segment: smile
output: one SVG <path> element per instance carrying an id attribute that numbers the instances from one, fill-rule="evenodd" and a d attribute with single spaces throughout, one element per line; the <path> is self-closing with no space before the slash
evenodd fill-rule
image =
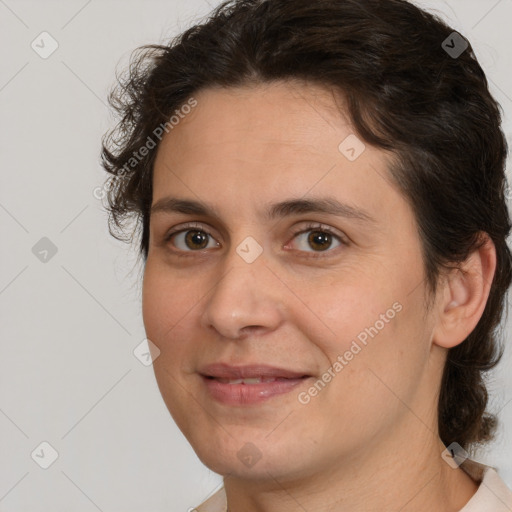
<path id="1" fill-rule="evenodd" d="M 231 365 L 227 363 L 219 362 L 202 367 L 199 372 L 210 399 L 222 404 L 232 406 L 250 406 L 257 405 L 288 393 L 312 377 L 307 371 L 286 369 L 264 364 Z"/>

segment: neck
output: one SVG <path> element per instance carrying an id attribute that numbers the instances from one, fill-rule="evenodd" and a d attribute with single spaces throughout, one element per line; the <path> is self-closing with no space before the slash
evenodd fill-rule
<path id="1" fill-rule="evenodd" d="M 410 438 L 394 435 L 392 440 L 377 440 L 355 456 L 348 457 L 334 467 L 324 468 L 322 472 L 303 476 L 292 480 L 286 479 L 286 475 L 272 475 L 271 467 L 266 473 L 267 478 L 251 480 L 231 476 L 224 479 L 229 512 L 294 512 L 300 510 L 359 512 L 363 510 L 399 510 L 403 512 L 428 512 L 435 510 L 442 512 L 459 512 L 476 492 L 478 485 L 461 469 L 452 469 L 440 456 L 445 448 L 440 439 L 425 427 L 423 436 Z"/>

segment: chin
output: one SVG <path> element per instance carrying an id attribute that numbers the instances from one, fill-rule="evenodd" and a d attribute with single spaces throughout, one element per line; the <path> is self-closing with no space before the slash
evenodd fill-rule
<path id="1" fill-rule="evenodd" d="M 267 481 L 273 478 L 281 480 L 297 479 L 305 476 L 304 458 L 299 447 L 286 451 L 283 446 L 278 446 L 269 439 L 251 442 L 251 436 L 229 437 L 228 444 L 221 446 L 210 438 L 199 445 L 191 443 L 196 454 L 203 464 L 216 473 L 226 477 L 257 481 Z M 279 451 L 275 450 L 279 447 Z"/>

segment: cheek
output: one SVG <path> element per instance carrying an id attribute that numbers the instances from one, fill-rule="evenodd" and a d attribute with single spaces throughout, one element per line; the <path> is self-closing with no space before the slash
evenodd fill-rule
<path id="1" fill-rule="evenodd" d="M 169 411 L 181 429 L 188 430 L 186 405 L 188 401 L 187 389 L 183 384 L 183 370 L 188 371 L 184 367 L 188 359 L 187 353 L 190 349 L 190 345 L 182 341 L 188 338 L 183 330 L 184 323 L 189 321 L 194 312 L 191 304 L 191 287 L 184 287 L 179 283 L 179 279 L 148 259 L 144 274 L 142 293 L 142 314 L 146 335 L 160 350 L 159 356 L 153 362 L 153 370 L 163 399 Z"/>
<path id="2" fill-rule="evenodd" d="M 180 327 L 180 321 L 187 318 L 187 313 L 193 306 L 188 304 L 194 299 L 191 295 L 192 286 L 183 286 L 175 276 L 171 276 L 169 272 L 166 272 L 148 260 L 145 268 L 142 292 L 142 314 L 147 337 L 164 353 L 169 348 L 169 344 L 174 338 L 174 334 Z"/>
<path id="3" fill-rule="evenodd" d="M 306 389 L 307 395 L 301 395 L 301 401 L 305 428 L 315 422 L 313 438 L 333 450 L 352 450 L 366 445 L 369 439 L 377 439 L 381 432 L 389 430 L 408 410 L 403 404 L 413 402 L 427 354 L 414 336 L 420 334 L 413 317 L 408 317 L 411 311 L 397 305 L 394 310 L 391 304 L 377 302 L 364 308 L 355 307 L 350 301 L 342 302 L 340 297 L 338 322 L 335 329 L 337 335 L 324 340 L 320 346 L 327 360 L 320 377 L 326 384 Z M 378 316 L 387 313 L 388 324 Z M 329 411 L 329 418 L 326 422 L 325 411 Z"/>
<path id="4" fill-rule="evenodd" d="M 362 346 L 370 339 L 377 337 L 389 330 L 400 314 L 397 310 L 402 308 L 396 301 L 399 294 L 384 287 L 377 288 L 375 279 L 369 279 L 360 275 L 357 279 L 355 275 L 351 279 L 335 282 L 321 288 L 311 287 L 307 292 L 307 302 L 315 315 L 309 315 L 309 326 L 306 330 L 310 330 L 312 341 L 320 336 L 325 340 L 324 347 L 331 359 L 351 348 L 352 341 L 357 340 Z"/>
<path id="5" fill-rule="evenodd" d="M 162 332 L 166 326 L 165 324 L 171 321 L 164 313 L 168 307 L 167 303 L 170 298 L 164 293 L 165 287 L 162 281 L 156 278 L 156 273 L 152 271 L 152 265 L 148 262 L 145 269 L 142 292 L 142 312 L 144 325 L 147 337 L 161 349 L 159 341 Z"/>
<path id="6" fill-rule="evenodd" d="M 312 315 L 299 320 L 309 339 L 314 342 L 324 355 L 325 367 L 320 370 L 335 375 L 332 379 L 327 375 L 333 394 L 327 393 L 325 397 L 336 401 L 341 396 L 347 405 L 351 404 L 356 408 L 365 408 L 364 403 L 373 404 L 378 408 L 393 399 L 392 393 L 386 388 L 386 384 L 398 393 L 407 394 L 428 357 L 428 334 L 423 323 L 423 304 L 420 286 L 415 294 L 410 294 L 410 286 L 398 276 L 379 282 L 378 278 L 364 279 L 360 277 L 352 282 L 332 283 L 323 290 L 312 288 L 308 293 L 308 303 L 317 314 L 311 322 Z"/>
<path id="7" fill-rule="evenodd" d="M 329 327 L 329 354 L 333 356 L 350 349 L 354 340 L 364 349 L 371 345 L 376 346 L 376 355 L 381 361 L 385 361 L 390 357 L 396 358 L 413 339 L 418 337 L 424 329 L 423 322 L 424 305 L 423 301 L 422 270 L 421 265 L 412 260 L 404 263 L 394 255 L 384 253 L 373 259 L 363 261 L 341 271 L 339 278 L 318 289 L 311 286 L 308 292 L 310 300 L 324 325 Z"/>

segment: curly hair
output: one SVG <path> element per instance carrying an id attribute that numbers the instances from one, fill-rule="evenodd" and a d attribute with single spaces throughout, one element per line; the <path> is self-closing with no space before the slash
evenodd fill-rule
<path id="1" fill-rule="evenodd" d="M 168 44 L 145 45 L 133 52 L 130 65 L 110 94 L 110 104 L 120 119 L 116 127 L 103 137 L 102 165 L 109 174 L 107 195 L 110 233 L 118 239 L 133 242 L 134 233 L 140 234 L 140 254 L 147 260 L 153 165 L 161 136 L 175 125 L 168 118 L 186 112 L 184 105 L 193 105 L 193 94 L 210 87 L 232 87 L 283 80 L 304 80 L 339 92 L 346 101 L 348 112 L 357 135 L 369 144 L 392 152 L 396 160 L 388 171 L 412 209 L 418 223 L 428 291 L 435 294 L 441 271 L 459 267 L 483 242 L 482 233 L 487 233 L 497 249 L 497 265 L 485 309 L 475 329 L 463 342 L 448 351 L 438 400 L 438 426 L 440 438 L 446 446 L 455 441 L 467 449 L 491 440 L 495 434 L 498 419 L 487 410 L 488 396 L 484 375 L 500 361 L 503 351 L 498 330 L 512 276 L 512 256 L 506 241 L 512 225 L 506 203 L 507 182 L 505 172 L 507 144 L 501 128 L 501 108 L 489 92 L 488 82 L 469 42 L 438 17 L 402 0 L 228 0 L 219 5 L 205 20 L 173 38 Z M 456 42 L 468 46 L 458 55 L 448 51 Z M 136 220 L 132 234 L 126 234 L 126 222 Z"/>

